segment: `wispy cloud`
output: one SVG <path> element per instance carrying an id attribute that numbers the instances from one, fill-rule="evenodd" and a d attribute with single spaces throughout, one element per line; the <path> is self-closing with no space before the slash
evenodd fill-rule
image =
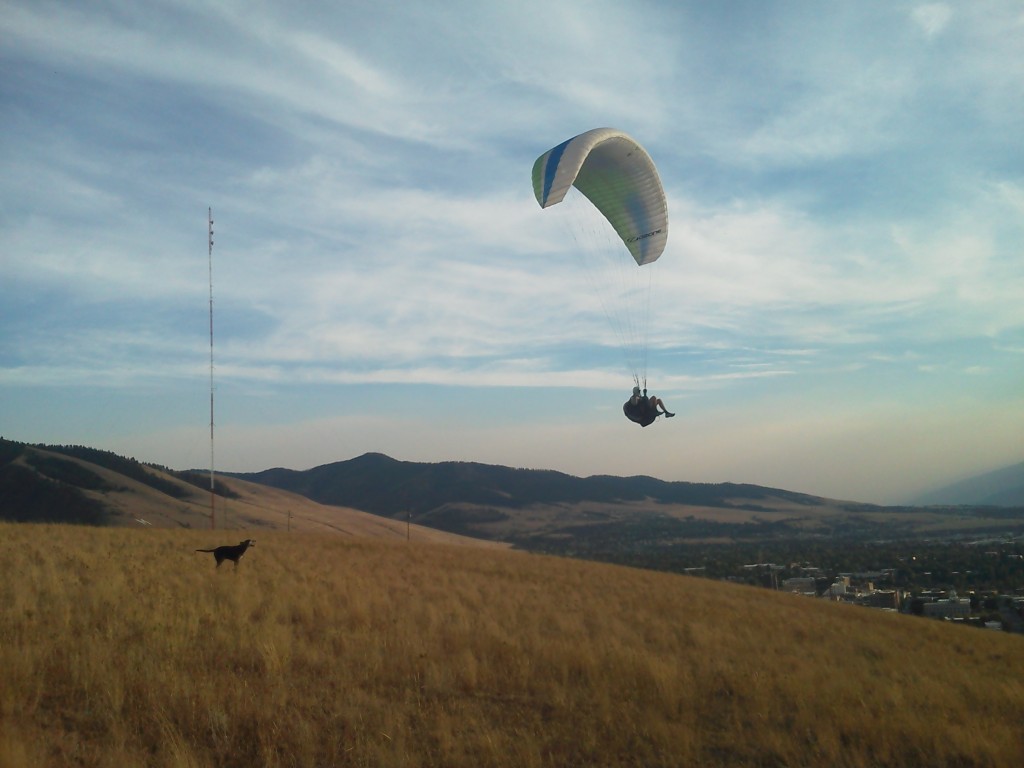
<path id="1" fill-rule="evenodd" d="M 913 9 L 911 16 L 928 38 L 933 38 L 942 33 L 946 28 L 953 16 L 953 10 L 947 3 L 929 3 L 920 5 Z"/>

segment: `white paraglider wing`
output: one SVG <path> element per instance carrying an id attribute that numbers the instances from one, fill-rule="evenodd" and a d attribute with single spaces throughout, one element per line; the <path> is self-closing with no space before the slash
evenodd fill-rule
<path id="1" fill-rule="evenodd" d="M 533 169 L 533 183 L 536 199 L 543 209 L 562 201 L 571 186 L 575 186 L 607 219 L 638 265 L 642 266 L 658 259 L 666 245 L 668 233 L 667 207 L 663 187 L 653 162 L 645 150 L 627 134 L 611 128 L 598 128 L 579 135 L 547 151 L 536 160 Z"/>

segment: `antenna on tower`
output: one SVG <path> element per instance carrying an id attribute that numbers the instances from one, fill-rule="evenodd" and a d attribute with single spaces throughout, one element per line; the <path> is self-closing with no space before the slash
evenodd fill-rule
<path id="1" fill-rule="evenodd" d="M 210 339 L 210 517 L 211 529 L 215 529 L 215 482 L 214 459 L 214 353 L 213 343 L 214 339 L 213 308 L 212 258 L 213 238 L 213 229 L 212 208 L 208 208 L 208 245 L 209 267 L 209 317 Z"/>

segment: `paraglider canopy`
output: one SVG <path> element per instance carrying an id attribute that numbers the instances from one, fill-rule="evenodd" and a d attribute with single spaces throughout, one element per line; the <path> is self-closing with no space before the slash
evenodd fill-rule
<path id="1" fill-rule="evenodd" d="M 639 266 L 654 262 L 663 253 L 668 237 L 667 205 L 662 185 L 653 161 L 644 149 L 626 133 L 612 128 L 598 128 L 579 135 L 547 151 L 535 161 L 532 174 L 535 196 L 541 207 L 546 208 L 561 202 L 570 188 L 574 186 L 594 205 L 609 222 Z"/>
<path id="2" fill-rule="evenodd" d="M 636 384 L 646 386 L 647 354 L 656 263 L 667 244 L 668 230 L 667 204 L 659 175 L 648 153 L 630 135 L 613 128 L 596 128 L 562 142 L 537 158 L 531 171 L 535 198 L 542 209 L 555 208 L 571 239 L 566 244 L 575 243 L 572 252 L 582 263 L 588 283 L 601 304 Z"/>

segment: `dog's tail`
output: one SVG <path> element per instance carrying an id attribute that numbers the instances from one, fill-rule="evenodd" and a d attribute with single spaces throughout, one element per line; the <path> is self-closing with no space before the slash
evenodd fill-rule
<path id="1" fill-rule="evenodd" d="M 214 549 L 197 549 L 194 551 L 198 552 L 211 553 L 215 551 Z"/>

